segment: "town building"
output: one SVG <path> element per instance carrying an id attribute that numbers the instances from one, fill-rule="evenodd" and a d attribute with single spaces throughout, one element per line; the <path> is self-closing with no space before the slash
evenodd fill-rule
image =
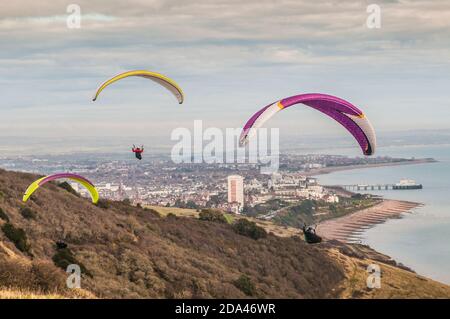
<path id="1" fill-rule="evenodd" d="M 244 179 L 242 176 L 238 175 L 229 175 L 227 181 L 228 179 L 228 203 L 231 204 L 236 204 L 237 206 L 232 205 L 234 206 L 232 207 L 237 207 L 235 212 L 239 214 L 241 210 L 242 211 L 244 204 L 244 182 L 243 184 Z"/>

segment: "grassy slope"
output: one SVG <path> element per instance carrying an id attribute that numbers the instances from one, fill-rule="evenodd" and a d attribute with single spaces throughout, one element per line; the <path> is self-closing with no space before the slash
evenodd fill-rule
<path id="1" fill-rule="evenodd" d="M 167 207 L 151 205 L 145 205 L 145 207 L 152 209 L 153 209 L 158 212 L 161 216 L 166 216 L 170 213 L 174 214 L 178 216 L 189 217 L 198 217 L 198 212 L 194 209 L 183 208 L 171 207 Z"/>
<path id="2" fill-rule="evenodd" d="M 0 171 L 0 206 L 7 214 L 12 224 L 25 230 L 29 240 L 33 257 L 20 253 L 0 230 L 0 275 L 6 268 L 13 272 L 22 263 L 24 268 L 12 279 L 23 277 L 18 297 L 32 296 L 21 291 L 35 291 L 43 291 L 43 284 L 64 279 L 65 273 L 51 265 L 51 259 L 55 252 L 55 241 L 62 240 L 66 241 L 78 260 L 86 266 L 94 277 L 83 277 L 82 287 L 93 294 L 84 297 L 170 298 L 175 297 L 237 298 L 248 297 L 234 283 L 242 275 L 249 276 L 257 291 L 252 297 L 318 298 L 331 297 L 380 297 L 381 291 L 366 291 L 362 288 L 365 282 L 364 267 L 352 267 L 365 262 L 364 251 L 358 257 L 330 244 L 308 245 L 297 237 L 286 238 L 272 235 L 258 241 L 235 234 L 230 225 L 200 221 L 191 217 L 170 217 L 162 218 L 147 210 L 113 201 L 108 209 L 102 209 L 54 185 L 45 185 L 27 205 L 37 213 L 37 219 L 25 219 L 20 214 L 22 192 L 35 177 L 28 174 Z M 414 294 L 418 296 L 450 297 L 450 288 L 423 278 L 395 267 L 390 266 L 386 271 L 384 280 L 389 294 L 396 297 L 411 297 L 413 292 L 407 287 L 419 287 Z M 0 291 L 4 296 L 11 295 L 11 277 L 0 277 Z M 33 274 L 33 285 L 27 286 L 29 276 L 26 272 Z M 47 289 L 43 296 L 54 296 L 53 291 Z M 77 297 L 68 292 L 56 294 L 68 297 Z M 355 293 L 355 287 L 359 287 L 364 293 Z M 376 259 L 378 254 L 365 254 Z"/>
<path id="3" fill-rule="evenodd" d="M 329 249 L 329 254 L 345 267 L 346 278 L 339 287 L 340 294 L 339 298 L 384 298 L 450 298 L 450 288 L 449 286 L 418 275 L 409 270 L 396 267 L 394 262 L 388 257 L 372 250 L 366 246 L 356 245 L 351 246 L 347 245 L 339 244 L 338 247 L 333 247 Z M 376 264 L 380 266 L 381 274 L 381 288 L 377 289 L 369 289 L 366 284 L 367 276 L 367 267 L 371 264 Z"/>
<path id="4" fill-rule="evenodd" d="M 230 225 L 201 221 L 193 218 L 177 217 L 161 218 L 150 211 L 118 202 L 112 202 L 107 210 L 92 205 L 90 201 L 76 196 L 54 185 L 47 185 L 38 191 L 32 200 L 25 204 L 36 213 L 37 219 L 25 219 L 20 213 L 22 191 L 36 178 L 28 174 L 0 171 L 0 206 L 7 214 L 14 226 L 24 229 L 29 241 L 33 258 L 18 251 L 1 231 L 0 242 L 16 255 L 31 262 L 38 260 L 49 262 L 55 253 L 55 241 L 62 240 L 66 241 L 78 260 L 82 262 L 94 277 L 83 277 L 82 286 L 99 297 L 122 297 L 135 298 L 139 297 L 162 298 L 180 297 L 235 298 L 248 297 L 234 283 L 242 275 L 248 276 L 255 287 L 254 297 L 314 298 L 332 296 L 332 288 L 344 278 L 342 267 L 334 262 L 326 253 L 307 245 L 298 238 L 283 238 L 272 236 L 257 241 L 235 233 Z M 7 261 L 13 258 L 0 248 L 0 261 Z M 318 272 L 324 280 L 316 283 Z M 8 286 L 0 276 L 0 285 Z"/>

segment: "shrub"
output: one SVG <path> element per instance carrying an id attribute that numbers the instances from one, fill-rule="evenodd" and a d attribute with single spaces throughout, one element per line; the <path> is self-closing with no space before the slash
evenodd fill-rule
<path id="1" fill-rule="evenodd" d="M 75 195 L 76 196 L 80 197 L 80 194 L 76 192 L 68 182 L 62 182 L 58 184 L 59 187 L 64 189 L 70 193 Z"/>
<path id="2" fill-rule="evenodd" d="M 244 275 L 241 275 L 238 279 L 233 282 L 233 283 L 235 286 L 237 288 L 247 295 L 248 296 L 254 296 L 256 291 L 255 287 L 251 280 L 248 276 Z"/>
<path id="3" fill-rule="evenodd" d="M 65 290 L 65 274 L 49 262 L 41 261 L 33 261 L 31 264 L 14 261 L 5 260 L 0 262 L 0 287 L 10 287 L 16 289 L 27 291 L 37 291 L 45 293 L 60 293 Z"/>
<path id="4" fill-rule="evenodd" d="M 24 207 L 20 208 L 20 214 L 26 219 L 36 219 L 37 215 L 35 212 L 28 207 Z"/>
<path id="5" fill-rule="evenodd" d="M 363 199 L 364 197 L 361 193 L 357 193 L 350 196 L 352 197 L 350 198 L 355 199 Z"/>
<path id="6" fill-rule="evenodd" d="M 175 219 L 178 217 L 173 213 L 168 213 L 166 217 L 167 218 L 171 218 Z"/>
<path id="7" fill-rule="evenodd" d="M 246 219 L 240 219 L 234 223 L 233 226 L 233 230 L 237 233 L 241 235 L 249 237 L 256 240 L 262 238 L 266 238 L 267 234 L 263 228 L 259 226 L 255 225 L 257 224 Z"/>
<path id="8" fill-rule="evenodd" d="M 10 223 L 6 223 L 2 226 L 2 230 L 7 238 L 12 242 L 13 242 L 17 249 L 21 251 L 29 254 L 30 252 L 30 245 L 29 245 L 25 231 L 23 229 L 14 227 L 15 226 Z"/>
<path id="9" fill-rule="evenodd" d="M 151 214 L 156 217 L 161 217 L 161 214 L 159 212 L 152 208 L 144 207 L 144 211 L 147 213 Z"/>
<path id="10" fill-rule="evenodd" d="M 37 261 L 32 264 L 31 271 L 35 284 L 39 289 L 45 292 L 51 292 L 62 291 L 66 289 L 66 275 L 57 268 L 49 262 L 43 261 Z"/>
<path id="11" fill-rule="evenodd" d="M 217 210 L 209 209 L 202 209 L 200 213 L 199 214 L 199 218 L 200 220 L 216 222 L 223 223 L 227 223 L 227 221 L 223 213 Z"/>
<path id="12" fill-rule="evenodd" d="M 53 255 L 52 259 L 55 265 L 66 271 L 68 266 L 72 264 L 77 264 L 80 268 L 82 273 L 92 277 L 92 275 L 82 263 L 78 261 L 72 252 L 69 248 L 61 248 L 63 249 L 58 249 L 54 256 Z"/>
<path id="13" fill-rule="evenodd" d="M 97 203 L 96 202 L 97 207 L 104 209 L 108 209 L 110 206 L 108 201 L 103 199 L 99 199 Z"/>
<path id="14" fill-rule="evenodd" d="M 5 220 L 3 221 L 9 222 L 9 218 L 7 214 L 6 214 L 2 208 L 0 208 L 0 219 Z"/>

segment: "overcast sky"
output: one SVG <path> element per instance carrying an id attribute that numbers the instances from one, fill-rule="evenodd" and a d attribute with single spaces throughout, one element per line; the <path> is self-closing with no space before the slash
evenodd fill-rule
<path id="1" fill-rule="evenodd" d="M 0 1 L 0 134 L 10 136 L 169 136 L 172 129 L 178 127 L 192 127 L 193 119 L 204 119 L 204 126 L 241 127 L 254 112 L 269 103 L 281 98 L 302 93 L 319 92 L 340 96 L 363 109 L 378 132 L 423 129 L 450 129 L 450 0 L 376 1 L 381 9 L 381 29 L 370 29 L 366 26 L 367 6 L 374 1 L 236 0 L 217 1 L 107 0 L 71 1 L 57 0 L 23 1 Z M 278 115 L 270 125 L 281 127 L 283 135 L 315 132 L 351 138 L 339 125 L 315 111 L 299 106 Z M 99 83 L 118 73 L 133 69 L 145 69 L 159 72 L 176 80 L 185 91 L 185 103 L 181 105 L 162 87 L 140 78 L 127 79 L 106 89 L 97 102 L 90 101 Z M 81 29 L 69 29 L 66 24 L 67 6 L 76 2 L 82 10 Z"/>

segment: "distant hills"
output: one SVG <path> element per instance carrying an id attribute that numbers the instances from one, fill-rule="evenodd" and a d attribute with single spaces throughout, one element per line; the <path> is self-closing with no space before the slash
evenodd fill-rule
<path id="1" fill-rule="evenodd" d="M 179 211 L 175 214 L 165 211 L 164 216 L 153 209 L 131 206 L 126 202 L 101 201 L 98 206 L 54 184 L 43 186 L 25 205 L 21 201 L 23 191 L 37 176 L 0 170 L 0 298 L 56 298 L 61 297 L 78 298 L 302 298 L 441 297 L 450 297 L 450 287 L 421 277 L 406 269 L 399 268 L 392 260 L 366 247 L 330 242 L 312 246 L 306 244 L 300 236 L 280 237 L 270 233 L 255 239 L 233 226 L 240 219 L 202 220 L 190 211 L 187 218 Z M 383 272 L 382 289 L 369 290 L 365 285 L 366 266 L 374 261 L 380 264 Z M 81 289 L 70 290 L 65 287 L 66 274 L 64 270 L 69 263 L 78 263 L 83 270 Z"/>

